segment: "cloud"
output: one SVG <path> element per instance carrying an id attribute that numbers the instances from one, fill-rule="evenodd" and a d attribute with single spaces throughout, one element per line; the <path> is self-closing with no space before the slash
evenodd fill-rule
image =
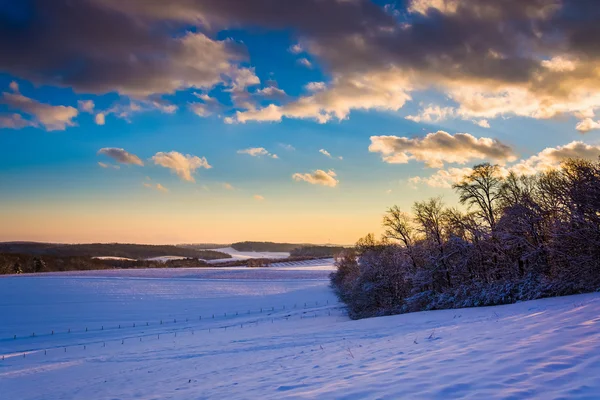
<path id="1" fill-rule="evenodd" d="M 329 158 L 335 158 L 326 150 L 324 149 L 320 149 L 319 152 Z M 343 160 L 343 157 L 341 156 L 337 157 L 334 157 L 337 158 L 340 160 Z"/>
<path id="2" fill-rule="evenodd" d="M 120 166 L 118 165 L 109 164 L 102 162 L 98 162 L 98 164 L 101 168 L 110 169 L 108 168 L 116 169 L 120 169 Z"/>
<path id="3" fill-rule="evenodd" d="M 510 171 L 520 175 L 534 175 L 534 174 L 559 167 L 562 162 L 570 158 L 580 158 L 592 161 L 597 160 L 600 155 L 600 145 L 589 145 L 579 141 L 574 141 L 565 145 L 552 148 L 547 148 L 536 154 L 526 159 L 521 160 L 511 165 L 500 167 L 499 173 L 505 177 Z M 428 177 L 414 177 L 409 179 L 409 182 L 416 184 L 425 184 L 432 187 L 441 188 L 450 188 L 452 185 L 460 182 L 464 176 L 472 172 L 472 168 L 467 167 L 463 168 L 454 168 L 440 169 L 432 175 Z"/>
<path id="4" fill-rule="evenodd" d="M 326 150 L 324 149 L 320 149 L 319 152 L 330 158 L 332 158 L 331 154 Z"/>
<path id="5" fill-rule="evenodd" d="M 488 121 L 489 120 L 483 119 L 479 120 L 473 120 L 472 122 L 477 125 L 484 128 L 490 128 L 490 125 Z"/>
<path id="6" fill-rule="evenodd" d="M 327 86 L 326 85 L 324 82 L 309 82 L 309 83 L 305 85 L 306 90 L 310 91 L 311 92 L 315 92 L 325 90 Z"/>
<path id="7" fill-rule="evenodd" d="M 472 172 L 472 168 L 468 167 L 464 168 L 449 168 L 445 170 L 439 170 L 435 173 L 429 177 L 424 178 L 420 177 L 414 177 L 409 179 L 409 182 L 416 184 L 425 184 L 432 187 L 441 188 L 451 188 L 453 184 L 459 183 L 463 178 L 466 175 Z"/>
<path id="8" fill-rule="evenodd" d="M 565 145 L 552 148 L 546 148 L 539 153 L 527 159 L 521 161 L 510 167 L 510 170 L 520 174 L 532 174 L 552 168 L 558 167 L 560 163 L 569 158 L 580 158 L 593 161 L 597 160 L 600 155 L 600 146 L 586 144 L 580 141 L 574 141 Z"/>
<path id="9" fill-rule="evenodd" d="M 488 138 L 477 138 L 467 133 L 459 133 L 452 135 L 443 131 L 430 133 L 423 137 L 417 137 L 413 138 L 392 136 L 372 136 L 369 152 L 381 153 L 383 160 L 388 163 L 397 164 L 405 164 L 412 160 L 424 162 L 428 167 L 439 168 L 446 163 L 453 163 L 464 164 L 471 161 L 488 159 L 502 164 L 516 160 L 516 156 L 512 148 L 496 139 Z"/>
<path id="10" fill-rule="evenodd" d="M 320 123 L 325 123 L 335 118 L 339 120 L 347 118 L 351 111 L 361 109 L 372 109 L 397 111 L 410 99 L 408 82 L 400 71 L 390 69 L 369 74 L 360 74 L 351 76 L 343 75 L 334 78 L 329 87 L 323 89 L 282 105 L 272 104 L 261 109 L 236 112 L 234 122 L 244 123 L 249 121 L 266 122 L 272 122 L 281 121 L 283 117 L 299 119 L 314 119 Z"/>
<path id="11" fill-rule="evenodd" d="M 100 94 L 114 92 L 127 96 L 144 97 L 154 94 L 172 93 L 187 88 L 211 88 L 219 84 L 230 85 L 244 69 L 238 65 L 246 59 L 247 55 L 241 46 L 229 39 L 215 40 L 200 32 L 189 32 L 189 19 L 170 13 L 165 6 L 161 15 L 152 15 L 144 9 L 144 3 L 125 5 L 109 0 L 94 0 L 79 2 L 67 0 L 54 0 L 50 3 L 40 2 L 35 4 L 35 19 L 41 23 L 17 23 L 19 17 L 5 13 L 0 16 L 0 53 L 4 54 L 0 62 L 0 69 L 14 75 L 40 83 L 71 87 L 77 92 L 94 93 Z M 190 10 L 189 14 L 198 16 L 198 12 Z"/>
<path id="12" fill-rule="evenodd" d="M 466 113 L 464 113 L 453 107 L 442 107 L 435 105 L 430 105 L 420 110 L 418 114 L 405 117 L 407 119 L 418 123 L 422 122 L 429 123 L 434 123 L 453 118 L 459 118 L 465 120 L 469 120 L 471 116 Z M 472 119 L 471 122 L 483 128 L 490 128 L 489 120 L 483 119 Z"/>
<path id="13" fill-rule="evenodd" d="M 149 183 L 144 182 L 143 185 L 145 187 L 150 189 L 154 189 L 161 192 L 166 193 L 170 192 L 169 191 L 168 189 L 159 183 L 156 184 L 156 185 Z"/>
<path id="14" fill-rule="evenodd" d="M 290 144 L 287 144 L 281 143 L 278 145 L 288 151 L 294 151 L 296 150 L 295 147 Z"/>
<path id="15" fill-rule="evenodd" d="M 49 131 L 64 130 L 68 127 L 76 125 L 74 121 L 78 114 L 78 110 L 73 107 L 60 105 L 56 106 L 39 102 L 31 98 L 25 96 L 18 92 L 18 84 L 11 84 L 10 86 L 14 93 L 4 92 L 0 99 L 0 103 L 5 104 L 11 109 L 30 116 L 31 119 L 27 124 L 22 117 L 9 116 L 2 122 L 3 126 L 18 129 L 28 126 L 40 126 Z"/>
<path id="16" fill-rule="evenodd" d="M 453 116 L 455 113 L 455 109 L 451 107 L 442 107 L 431 105 L 422 110 L 416 115 L 410 115 L 405 118 L 411 120 L 415 122 L 426 122 L 428 123 L 441 121 Z"/>
<path id="17" fill-rule="evenodd" d="M 195 102 L 189 103 L 189 108 L 197 115 L 201 117 L 207 117 L 214 114 L 218 113 L 222 111 L 224 107 L 217 99 L 206 94 L 193 93 L 198 98 L 203 102 Z"/>
<path id="18" fill-rule="evenodd" d="M 256 94 L 263 97 L 273 99 L 283 99 L 287 97 L 287 95 L 285 91 L 277 87 L 273 86 L 269 86 L 264 88 L 257 91 Z"/>
<path id="19" fill-rule="evenodd" d="M 133 154 L 128 152 L 121 148 L 102 148 L 96 153 L 99 155 L 105 155 L 111 158 L 120 163 L 125 164 L 136 165 L 143 166 L 144 164 L 141 159 L 137 156 Z"/>
<path id="20" fill-rule="evenodd" d="M 95 123 L 98 125 L 105 125 L 105 114 L 103 113 L 97 113 L 95 116 Z"/>
<path id="21" fill-rule="evenodd" d="M 93 113 L 95 106 L 95 105 L 94 101 L 90 100 L 78 100 L 78 107 L 82 112 Z"/>
<path id="22" fill-rule="evenodd" d="M 222 185 L 224 189 L 229 190 L 235 190 L 235 187 L 229 183 L 225 182 Z"/>
<path id="23" fill-rule="evenodd" d="M 266 199 L 261 195 L 254 195 L 253 198 L 258 201 L 263 201 Z"/>
<path id="24" fill-rule="evenodd" d="M 149 98 L 151 99 L 139 100 L 126 99 L 115 103 L 109 108 L 101 111 L 96 114 L 95 121 L 99 126 L 104 124 L 108 115 L 113 115 L 119 119 L 123 119 L 128 122 L 131 122 L 131 117 L 136 114 L 158 110 L 163 113 L 172 114 L 177 111 L 178 107 L 177 106 L 159 98 Z"/>
<path id="25" fill-rule="evenodd" d="M 23 128 L 36 126 L 36 124 L 31 121 L 24 119 L 20 114 L 14 113 L 0 113 L 0 128 L 13 129 L 23 129 Z"/>
<path id="26" fill-rule="evenodd" d="M 264 148 L 263 147 L 259 147 L 257 148 L 249 148 L 237 151 L 238 154 L 246 154 L 255 157 L 267 156 L 276 159 L 280 158 L 275 154 L 273 154 L 268 151 Z"/>
<path id="27" fill-rule="evenodd" d="M 208 169 L 213 168 L 204 157 L 200 158 L 189 154 L 185 155 L 175 151 L 172 151 L 167 153 L 161 152 L 156 153 L 151 159 L 155 164 L 172 170 L 183 180 L 191 182 L 195 182 L 193 175 L 197 169 L 201 168 Z"/>
<path id="28" fill-rule="evenodd" d="M 298 62 L 299 64 L 310 69 L 313 67 L 312 63 L 306 58 L 302 58 L 298 60 Z"/>
<path id="29" fill-rule="evenodd" d="M 330 170 L 326 172 L 322 170 L 318 169 L 311 173 L 297 173 L 293 174 L 292 178 L 297 181 L 304 181 L 316 185 L 321 185 L 331 187 L 337 186 L 339 182 L 336 178 L 337 175 L 334 171 Z"/>
<path id="30" fill-rule="evenodd" d="M 600 129 L 600 123 L 599 121 L 595 121 L 591 118 L 585 118 L 576 125 L 576 130 L 580 132 L 581 133 L 586 133 L 592 130 L 595 130 Z"/>
<path id="31" fill-rule="evenodd" d="M 291 46 L 289 50 L 291 53 L 295 54 L 299 54 L 303 52 L 304 51 L 301 45 L 300 44 L 296 44 L 292 46 Z"/>
<path id="32" fill-rule="evenodd" d="M 196 10 L 204 19 L 220 21 L 224 26 L 261 26 L 274 29 L 286 28 L 293 32 L 313 61 L 322 66 L 326 74 L 339 82 L 382 74 L 385 70 L 391 70 L 406 81 L 404 88 L 391 96 L 409 96 L 416 91 L 433 89 L 448 95 L 457 105 L 455 114 L 447 117 L 475 120 L 515 116 L 546 118 L 598 109 L 600 105 L 600 76 L 596 72 L 600 49 L 594 39 L 600 31 L 593 17 L 600 16 L 594 1 L 524 0 L 408 0 L 404 6 L 380 7 L 374 2 L 365 0 L 331 1 L 308 0 L 284 10 L 269 0 L 254 1 L 251 7 L 234 0 L 208 3 Z M 333 115 L 346 117 L 348 112 L 336 114 L 333 109 L 361 109 L 398 110 L 404 102 L 394 102 L 394 106 L 386 106 L 384 101 L 362 101 L 346 91 L 336 90 L 335 95 L 317 97 L 299 97 L 282 107 L 267 107 L 238 116 L 237 121 L 280 121 L 282 117 L 295 118 L 311 118 L 321 122 L 330 121 Z M 348 107 L 333 107 L 330 100 L 332 96 L 340 103 L 347 103 Z M 365 81 L 364 92 L 374 91 L 374 84 Z"/>
<path id="33" fill-rule="evenodd" d="M 454 114 L 447 117 L 478 121 L 500 117 L 552 118 L 563 115 L 588 114 L 600 108 L 600 75 L 597 70 L 600 48 L 597 43 L 600 28 L 596 22 L 600 14 L 595 1 L 527 0 L 408 0 L 384 7 L 372 0 L 307 0 L 283 3 L 278 0 L 219 0 L 145 1 L 93 0 L 83 1 L 56 0 L 35 3 L 36 23 L 24 23 L 17 14 L 5 13 L 0 16 L 0 69 L 9 74 L 31 80 L 35 83 L 73 88 L 76 93 L 117 93 L 139 99 L 193 88 L 227 90 L 238 113 L 226 122 L 281 121 L 283 117 L 312 119 L 322 123 L 348 117 L 353 110 L 397 111 L 417 92 L 433 89 L 444 94 L 456 104 Z M 330 83 L 316 92 L 287 99 L 287 104 L 258 106 L 245 89 L 260 82 L 254 71 L 246 66 L 249 58 L 243 45 L 217 34 L 247 27 L 289 32 L 300 43 L 290 48 L 293 53 L 305 52 L 312 65 L 319 66 Z"/>

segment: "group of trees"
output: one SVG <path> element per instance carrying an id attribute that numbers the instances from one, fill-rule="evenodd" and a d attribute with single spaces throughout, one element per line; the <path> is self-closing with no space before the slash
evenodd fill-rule
<path id="1" fill-rule="evenodd" d="M 154 260 L 100 259 L 90 257 L 78 256 L 65 256 L 20 254 L 4 253 L 0 253 L 0 275 L 7 274 L 22 274 L 46 272 L 115 269 L 150 268 L 190 268 L 213 267 L 214 265 L 210 264 L 203 260 L 195 258 L 177 259 L 164 261 Z"/>
<path id="2" fill-rule="evenodd" d="M 229 254 L 217 251 L 182 247 L 170 245 L 151 245 L 119 243 L 66 244 L 41 243 L 33 242 L 4 242 L 0 244 L 0 253 L 23 254 L 38 256 L 75 257 L 119 257 L 139 260 L 144 259 L 165 256 L 176 256 L 190 258 L 198 258 L 206 260 L 232 258 Z"/>
<path id="3" fill-rule="evenodd" d="M 600 162 L 573 159 L 565 162 L 559 168 L 542 172 L 532 176 L 512 173 L 504 177 L 499 167 L 488 164 L 478 165 L 453 188 L 467 211 L 446 207 L 440 198 L 416 202 L 410 215 L 395 206 L 388 210 L 382 221 L 386 231 L 380 240 L 370 235 L 358 241 L 354 249 L 342 253 L 336 260 L 338 268 L 332 275 L 332 284 L 354 318 L 422 310 L 502 304 L 523 300 L 593 291 L 600 289 Z"/>

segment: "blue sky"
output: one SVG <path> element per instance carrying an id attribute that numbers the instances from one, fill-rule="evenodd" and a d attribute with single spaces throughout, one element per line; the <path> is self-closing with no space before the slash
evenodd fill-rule
<path id="1" fill-rule="evenodd" d="M 448 204 L 456 204 L 451 187 L 472 165 L 487 161 L 500 164 L 505 172 L 534 173 L 557 165 L 566 157 L 596 158 L 600 153 L 595 112 L 600 105 L 596 90 L 595 49 L 571 40 L 590 26 L 570 20 L 598 10 L 541 0 L 532 10 L 511 1 L 504 3 L 469 0 L 390 2 L 310 0 L 300 9 L 274 13 L 273 0 L 243 1 L 175 1 L 170 6 L 154 7 L 156 2 L 122 4 L 113 0 L 90 0 L 87 5 L 29 0 L 15 8 L 14 2 L 0 2 L 0 50 L 10 58 L 0 62 L 0 146 L 5 150 L 0 158 L 0 240 L 32 240 L 66 242 L 115 241 L 166 243 L 254 240 L 349 243 L 368 232 L 379 232 L 382 213 L 394 203 L 409 211 L 413 201 L 441 195 Z M 143 22 L 109 32 L 94 29 L 121 21 Z M 538 28 L 538 34 L 523 28 L 525 22 Z M 502 26 L 514 26 L 514 33 L 501 30 Z M 550 32 L 550 25 L 562 27 Z"/>

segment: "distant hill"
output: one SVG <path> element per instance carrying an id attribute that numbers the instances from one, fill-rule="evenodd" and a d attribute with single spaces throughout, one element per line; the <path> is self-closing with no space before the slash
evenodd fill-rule
<path id="1" fill-rule="evenodd" d="M 190 258 L 198 258 L 207 260 L 231 258 L 229 254 L 213 251 L 199 250 L 169 245 L 152 245 L 109 243 L 77 244 L 60 244 L 29 242 L 5 242 L 0 244 L 0 253 L 17 254 L 24 254 L 38 256 L 45 255 L 65 257 L 118 257 L 136 259 L 142 259 L 165 256 L 176 256 Z"/>
<path id="2" fill-rule="evenodd" d="M 232 245 L 229 243 L 225 244 L 205 243 L 189 243 L 184 244 L 177 244 L 176 246 L 178 247 L 199 250 L 206 250 L 224 248 L 230 247 Z"/>
<path id="3" fill-rule="evenodd" d="M 297 248 L 291 251 L 290 254 L 291 257 L 334 257 L 345 249 L 341 246 L 318 246 L 310 245 Z"/>
<path id="4" fill-rule="evenodd" d="M 230 246 L 234 249 L 241 252 L 290 252 L 295 249 L 304 246 L 301 244 L 281 243 L 269 242 L 258 242 L 246 241 L 244 242 L 240 242 L 234 243 Z"/>
<path id="5" fill-rule="evenodd" d="M 260 252 L 289 252 L 292 257 L 332 257 L 344 249 L 344 246 L 331 246 L 307 244 L 276 243 L 274 242 L 239 242 L 231 245 L 231 247 L 238 251 L 249 252 L 249 251 Z"/>

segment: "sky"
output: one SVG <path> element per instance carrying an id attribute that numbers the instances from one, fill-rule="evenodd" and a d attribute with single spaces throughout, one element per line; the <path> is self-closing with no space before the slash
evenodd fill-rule
<path id="1" fill-rule="evenodd" d="M 409 212 L 413 202 L 440 195 L 449 206 L 457 203 L 451 187 L 475 165 L 487 161 L 501 166 L 502 171 L 532 174 L 554 167 L 569 156 L 595 159 L 599 157 L 600 58 L 600 5 L 594 0 L 416 0 L 398 1 L 352 0 L 157 0 L 135 1 L 111 0 L 0 0 L 0 239 L 59 242 L 220 243 L 248 240 L 349 244 L 370 232 L 380 233 L 382 214 L 394 204 Z"/>

